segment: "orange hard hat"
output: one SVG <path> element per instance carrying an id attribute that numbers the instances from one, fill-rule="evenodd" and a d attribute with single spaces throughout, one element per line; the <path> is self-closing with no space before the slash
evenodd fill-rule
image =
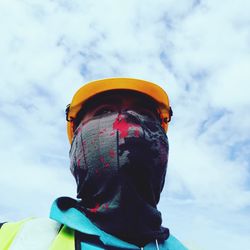
<path id="1" fill-rule="evenodd" d="M 158 107 L 158 111 L 160 116 L 162 120 L 162 126 L 167 133 L 168 123 L 171 119 L 172 114 L 172 110 L 169 104 L 169 99 L 167 94 L 162 88 L 155 84 L 151 82 L 143 80 L 131 78 L 108 78 L 90 82 L 81 87 L 75 94 L 71 102 L 66 109 L 67 131 L 70 144 L 72 141 L 74 132 L 73 128 L 74 120 L 77 116 L 78 112 L 83 108 L 85 102 L 94 96 L 101 93 L 112 90 L 130 90 L 144 94 L 153 99 L 157 103 Z"/>

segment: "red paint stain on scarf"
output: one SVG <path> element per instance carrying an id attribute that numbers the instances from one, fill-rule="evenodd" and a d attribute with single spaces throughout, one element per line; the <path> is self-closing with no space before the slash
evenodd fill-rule
<path id="1" fill-rule="evenodd" d="M 82 131 L 82 126 L 79 126 L 76 131 L 77 135 L 78 134 Z"/>
<path id="2" fill-rule="evenodd" d="M 110 133 L 110 137 L 111 136 L 115 135 L 115 131 L 113 131 Z"/>
<path id="3" fill-rule="evenodd" d="M 106 128 L 102 129 L 99 133 L 100 135 L 106 132 Z"/>
<path id="4" fill-rule="evenodd" d="M 100 160 L 104 165 L 105 167 L 109 167 L 111 165 L 107 162 L 105 162 L 105 160 L 103 156 L 102 157 L 101 155 Z"/>
<path id="5" fill-rule="evenodd" d="M 109 153 L 110 157 L 113 158 L 115 157 L 115 153 L 113 149 L 111 149 Z"/>
<path id="6" fill-rule="evenodd" d="M 115 129 L 119 131 L 120 133 L 120 138 L 124 138 L 128 136 L 128 132 L 131 127 L 138 128 L 139 126 L 140 125 L 132 124 L 128 123 L 124 118 L 119 115 L 113 124 L 113 129 Z"/>
<path id="7" fill-rule="evenodd" d="M 105 203 L 104 206 L 105 209 L 108 209 L 109 208 L 109 204 L 107 203 Z"/>
<path id="8" fill-rule="evenodd" d="M 138 128 L 134 131 L 134 135 L 135 137 L 139 137 L 140 133 L 139 129 Z"/>
<path id="9" fill-rule="evenodd" d="M 78 168 L 80 168 L 80 158 L 79 160 L 78 158 L 77 163 Z"/>
<path id="10" fill-rule="evenodd" d="M 95 213 L 99 210 L 100 206 L 99 204 L 96 204 L 96 207 L 92 208 L 89 209 L 90 212 Z"/>

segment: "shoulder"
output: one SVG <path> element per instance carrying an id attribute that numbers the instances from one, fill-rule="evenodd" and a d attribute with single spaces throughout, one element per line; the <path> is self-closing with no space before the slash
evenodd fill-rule
<path id="1" fill-rule="evenodd" d="M 36 249 L 44 249 L 49 246 L 60 230 L 61 224 L 48 218 L 29 218 L 22 221 L 4 223 L 0 230 L 0 234 L 1 248 L 4 244 L 7 248 L 11 245 L 12 249 L 16 249 L 15 246 L 22 247 L 21 249 L 32 249 L 36 244 Z M 37 248 L 37 244 L 42 246 Z"/>
<path id="2" fill-rule="evenodd" d="M 16 230 L 20 229 L 21 230 L 31 230 L 29 229 L 36 230 L 42 230 L 40 231 L 47 230 L 58 230 L 59 227 L 60 229 L 61 224 L 51 219 L 47 218 L 27 218 L 22 220 L 14 222 L 8 222 L 0 223 L 0 226 L 1 232 L 5 231 Z"/>

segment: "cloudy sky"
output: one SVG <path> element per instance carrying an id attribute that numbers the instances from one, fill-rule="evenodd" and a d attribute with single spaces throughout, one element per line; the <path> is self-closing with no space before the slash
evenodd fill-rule
<path id="1" fill-rule="evenodd" d="M 132 0 L 120 1 L 110 0 L 94 1 L 46 0 L 41 2 L 28 0 L 0 0 L 0 157 L 1 161 L 0 184 L 0 221 L 10 221 L 32 216 L 47 216 L 53 200 L 60 196 L 75 196 L 75 182 L 69 171 L 68 144 L 65 125 L 64 109 L 77 89 L 86 82 L 101 78 L 122 76 L 146 79 L 157 83 L 168 92 L 174 112 L 174 116 L 169 128 L 170 156 L 166 184 L 159 207 L 162 212 L 164 223 L 174 235 L 188 246 L 195 246 L 202 250 L 248 250 L 250 245 L 250 155 L 250 114 L 250 2 L 246 0 L 205 1 L 197 0 L 150 0 L 138 1 Z"/>

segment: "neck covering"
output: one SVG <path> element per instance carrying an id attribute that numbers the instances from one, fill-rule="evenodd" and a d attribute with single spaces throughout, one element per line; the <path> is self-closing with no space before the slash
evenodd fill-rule
<path id="1" fill-rule="evenodd" d="M 160 194 L 163 189 L 167 166 L 168 158 L 168 139 L 159 121 L 133 111 L 127 111 L 122 113 L 114 112 L 97 116 L 85 123 L 81 123 L 76 130 L 74 136 L 70 151 L 71 171 L 76 180 L 77 186 L 77 196 L 80 200 L 77 207 L 88 216 L 91 221 L 103 230 L 118 237 L 118 238 L 139 246 L 143 246 L 155 239 L 159 241 L 167 239 L 169 235 L 169 230 L 161 226 L 162 221 L 161 214 L 157 209 L 157 204 L 160 198 Z"/>

